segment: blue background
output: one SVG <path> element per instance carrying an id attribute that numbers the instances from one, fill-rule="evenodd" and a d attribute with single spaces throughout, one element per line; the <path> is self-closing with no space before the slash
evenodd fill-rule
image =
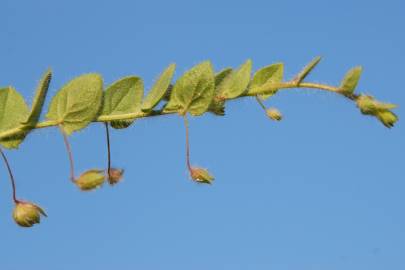
<path id="1" fill-rule="evenodd" d="M 53 128 L 35 131 L 21 146 L 19 151 L 6 151 L 17 179 L 19 197 L 38 203 L 46 209 L 49 217 L 31 229 L 23 229 L 15 225 L 11 217 L 13 206 L 5 167 L 1 166 L 0 191 L 0 270 L 38 269 L 177 269 L 286 269 L 347 269 L 405 269 L 405 236 L 404 125 L 401 121 L 391 130 L 385 128 L 376 119 L 361 115 L 354 104 L 333 94 L 302 89 L 295 91 L 284 91 L 267 102 L 267 106 L 276 106 L 286 118 L 278 123 L 269 121 L 252 98 L 229 102 L 226 117 L 208 116 L 191 119 L 191 154 L 193 163 L 208 168 L 217 177 L 214 186 L 197 185 L 190 181 L 185 167 L 183 122 L 180 117 L 170 116 L 141 120 L 125 131 L 112 131 L 113 165 L 126 168 L 125 180 L 113 188 L 106 186 L 94 192 L 82 193 L 68 181 L 68 162 L 61 135 Z M 22 1 L 0 0 L 0 86 L 14 85 L 30 103 L 34 89 L 45 68 L 52 67 L 54 71 L 50 94 L 54 95 L 62 85 L 75 76 L 89 72 L 101 72 L 107 85 L 122 76 L 133 74 L 143 76 L 147 90 L 158 74 L 171 62 L 177 62 L 176 78 L 199 61 L 211 59 L 217 70 L 227 66 L 237 66 L 248 58 L 253 59 L 255 69 L 277 61 L 285 61 L 287 80 L 317 54 L 325 58 L 307 80 L 337 85 L 349 67 L 362 64 L 364 71 L 358 90 L 373 94 L 380 100 L 405 104 L 404 78 L 405 42 L 403 33 L 405 5 L 403 1 L 320 1 L 130 1 Z M 106 168 L 105 138 L 102 124 L 93 124 L 84 131 L 74 134 L 71 138 L 78 174 L 90 168 Z M 405 114 L 403 106 L 395 110 L 401 118 Z"/>

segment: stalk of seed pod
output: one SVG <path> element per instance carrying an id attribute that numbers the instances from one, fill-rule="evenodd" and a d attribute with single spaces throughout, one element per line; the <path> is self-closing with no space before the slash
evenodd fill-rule
<path id="1" fill-rule="evenodd" d="M 14 177 L 10 166 L 7 158 L 4 153 L 2 149 L 0 147 L 0 153 L 2 157 L 8 171 L 11 184 L 12 188 L 12 198 L 13 200 L 16 204 L 20 201 L 17 199 L 16 192 L 16 186 Z"/>
<path id="2" fill-rule="evenodd" d="M 211 184 L 214 179 L 214 178 L 206 169 L 199 167 L 191 166 L 190 157 L 190 153 L 189 132 L 189 125 L 186 113 L 183 117 L 186 133 L 186 162 L 187 168 L 193 181 L 200 183 Z"/>
<path id="3" fill-rule="evenodd" d="M 70 179 L 72 182 L 76 182 L 75 181 L 74 164 L 72 151 L 68 140 L 68 137 L 62 125 L 59 125 L 59 128 L 63 136 L 64 142 L 68 155 L 70 166 Z"/>
<path id="4" fill-rule="evenodd" d="M 19 226 L 24 227 L 31 227 L 35 224 L 40 223 L 40 219 L 41 215 L 47 216 L 43 209 L 37 205 L 33 203 L 19 200 L 16 195 L 16 186 L 14 176 L 7 158 L 2 149 L 0 147 L 0 153 L 3 159 L 9 174 L 9 176 L 12 188 L 12 198 L 15 204 L 15 207 L 13 211 L 13 219 Z"/>
<path id="5" fill-rule="evenodd" d="M 105 123 L 106 136 L 107 146 L 107 160 L 108 158 L 107 165 L 107 179 L 110 185 L 114 185 L 118 183 L 122 178 L 124 171 L 123 169 L 113 168 L 111 168 L 111 159 L 110 140 L 110 136 L 108 123 Z"/>

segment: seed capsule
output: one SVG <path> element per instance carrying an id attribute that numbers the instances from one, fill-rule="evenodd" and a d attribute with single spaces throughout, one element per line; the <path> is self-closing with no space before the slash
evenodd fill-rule
<path id="1" fill-rule="evenodd" d="M 270 108 L 266 110 L 266 113 L 269 118 L 273 120 L 278 121 L 282 120 L 282 116 L 283 117 L 280 111 L 275 108 Z"/>
<path id="2" fill-rule="evenodd" d="M 197 167 L 192 167 L 190 173 L 191 178 L 196 182 L 200 183 L 211 184 L 213 183 L 214 178 L 206 169 Z"/>
<path id="3" fill-rule="evenodd" d="M 89 191 L 102 186 L 104 184 L 105 180 L 105 174 L 104 176 L 103 170 L 93 169 L 87 171 L 82 174 L 75 180 L 75 184 L 83 191 Z"/>
<path id="4" fill-rule="evenodd" d="M 107 179 L 110 185 L 114 185 L 121 181 L 123 176 L 124 171 L 123 169 L 111 168 L 110 168 Z"/>
<path id="5" fill-rule="evenodd" d="M 19 201 L 18 203 L 17 201 L 15 208 L 13 212 L 13 217 L 15 221 L 19 226 L 24 227 L 31 227 L 35 224 L 40 223 L 40 216 L 42 215 L 46 217 L 48 217 L 47 216 L 43 209 L 40 207 L 32 203 Z"/>

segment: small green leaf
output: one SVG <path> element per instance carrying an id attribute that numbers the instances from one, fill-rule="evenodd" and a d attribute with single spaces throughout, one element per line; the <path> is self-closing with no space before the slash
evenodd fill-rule
<path id="1" fill-rule="evenodd" d="M 68 135 L 75 131 L 85 128 L 86 126 L 96 118 L 100 111 L 102 100 L 102 94 L 103 82 L 102 77 L 98 74 L 84 74 L 72 80 L 62 87 L 58 93 L 53 98 L 50 104 L 49 110 L 46 116 L 48 120 L 53 120 L 63 125 L 65 131 Z"/>
<path id="2" fill-rule="evenodd" d="M 217 86 L 218 87 L 221 84 L 223 80 L 231 74 L 233 70 L 233 69 L 229 67 L 222 70 L 216 74 L 215 75 L 215 82 L 216 90 L 218 90 Z"/>
<path id="3" fill-rule="evenodd" d="M 178 111 L 181 115 L 187 112 L 195 116 L 203 114 L 208 108 L 214 95 L 215 85 L 215 79 L 211 63 L 208 60 L 195 66 L 184 74 L 176 83 L 173 88 L 169 101 L 164 110 L 168 112 Z"/>
<path id="4" fill-rule="evenodd" d="M 26 125 L 32 128 L 36 125 L 40 117 L 45 99 L 47 94 L 52 76 L 52 72 L 49 68 L 43 76 L 40 81 L 37 87 L 31 110 L 29 115 L 25 121 L 24 120 L 24 125 Z"/>
<path id="5" fill-rule="evenodd" d="M 216 115 L 222 116 L 225 115 L 225 104 L 224 100 L 218 100 L 217 98 L 213 98 L 210 105 L 208 109 L 208 111 Z M 218 93 L 219 87 L 218 87 L 226 77 L 228 77 L 232 72 L 232 68 L 226 68 L 218 72 L 215 76 L 215 92 L 214 96 L 216 97 Z"/>
<path id="6" fill-rule="evenodd" d="M 282 81 L 283 79 L 284 67 L 283 63 L 276 63 L 262 68 L 257 71 L 254 75 L 248 91 L 250 93 L 260 90 L 265 84 L 278 83 Z M 274 89 L 272 93 L 264 95 L 260 95 L 259 97 L 264 100 L 268 98 L 276 93 L 278 89 Z"/>
<path id="7" fill-rule="evenodd" d="M 144 88 L 142 79 L 138 77 L 133 76 L 129 76 L 121 79 L 115 82 L 108 87 L 104 95 L 104 102 L 102 111 L 102 115 L 116 115 L 123 114 L 134 113 L 140 110 L 140 107 L 143 96 L 143 90 Z M 125 128 L 132 124 L 134 120 L 121 120 L 119 121 L 112 121 L 111 126 L 118 129 Z"/>
<path id="8" fill-rule="evenodd" d="M 22 96 L 12 87 L 8 87 L 0 89 L 0 132 L 19 127 L 22 127 L 22 122 L 27 118 L 29 109 L 24 100 Z M 0 144 L 7 148 L 17 148 L 24 138 L 25 138 L 26 132 L 23 132 L 17 135 L 7 138 L 3 138 L 0 142 Z"/>
<path id="9" fill-rule="evenodd" d="M 250 81 L 251 72 L 252 66 L 252 61 L 249 59 L 236 70 L 231 73 L 230 75 L 225 78 L 219 86 L 217 98 L 218 96 L 220 100 L 227 99 L 232 99 L 237 97 L 241 95 L 246 89 Z"/>
<path id="10" fill-rule="evenodd" d="M 168 88 L 165 93 L 162 99 L 165 101 L 169 101 L 170 99 L 171 93 L 173 89 L 173 85 L 171 84 L 169 84 Z"/>
<path id="11" fill-rule="evenodd" d="M 342 93 L 348 95 L 353 94 L 354 91 L 357 85 L 360 78 L 362 72 L 362 68 L 361 66 L 357 66 L 348 71 L 342 81 L 340 87 Z"/>
<path id="12" fill-rule="evenodd" d="M 147 95 L 142 104 L 141 109 L 142 111 L 147 112 L 151 110 L 161 101 L 169 87 L 171 81 L 174 74 L 175 69 L 176 65 L 172 64 L 164 70 L 159 77 Z"/>
<path id="13" fill-rule="evenodd" d="M 307 76 L 317 65 L 321 60 L 321 57 L 319 56 L 317 56 L 301 70 L 299 74 L 293 79 L 294 82 L 298 84 L 302 82 Z"/>

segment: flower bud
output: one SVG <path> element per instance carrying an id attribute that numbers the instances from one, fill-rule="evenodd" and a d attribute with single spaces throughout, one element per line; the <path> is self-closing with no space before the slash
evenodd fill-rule
<path id="1" fill-rule="evenodd" d="M 15 221 L 19 226 L 26 227 L 31 227 L 35 224 L 40 223 L 40 218 L 41 214 L 46 217 L 48 217 L 47 216 L 43 209 L 36 205 L 32 203 L 19 201 L 20 202 L 17 202 L 13 212 L 13 217 Z"/>
<path id="2" fill-rule="evenodd" d="M 105 176 L 103 172 L 103 170 L 92 169 L 87 171 L 82 174 L 75 180 L 75 184 L 83 191 L 89 191 L 102 186 L 105 180 Z"/>
<path id="3" fill-rule="evenodd" d="M 385 126 L 389 128 L 393 127 L 398 119 L 398 116 L 389 110 L 396 108 L 396 105 L 394 104 L 380 102 L 376 100 L 371 96 L 364 95 L 360 95 L 356 101 L 357 105 L 362 113 L 366 115 L 371 115 L 377 117 Z"/>
<path id="4" fill-rule="evenodd" d="M 118 182 L 122 180 L 123 175 L 124 171 L 123 169 L 111 168 L 110 168 L 107 179 L 110 185 L 114 185 L 118 183 Z"/>
<path id="5" fill-rule="evenodd" d="M 201 183 L 211 184 L 214 179 L 214 178 L 206 169 L 198 167 L 192 167 L 190 171 L 190 175 L 192 179 L 196 182 Z"/>
<path id="6" fill-rule="evenodd" d="M 385 126 L 389 128 L 393 127 L 395 123 L 398 119 L 398 118 L 395 114 L 388 110 L 384 110 L 386 111 L 381 111 L 377 113 L 377 117 Z"/>
<path id="7" fill-rule="evenodd" d="M 374 115 L 377 111 L 377 104 L 376 102 L 372 96 L 365 95 L 361 95 L 357 98 L 356 102 L 357 106 L 363 114 L 370 115 Z"/>
<path id="8" fill-rule="evenodd" d="M 266 113 L 269 118 L 276 121 L 280 121 L 282 119 L 282 115 L 280 111 L 275 108 L 270 108 L 266 110 Z"/>

